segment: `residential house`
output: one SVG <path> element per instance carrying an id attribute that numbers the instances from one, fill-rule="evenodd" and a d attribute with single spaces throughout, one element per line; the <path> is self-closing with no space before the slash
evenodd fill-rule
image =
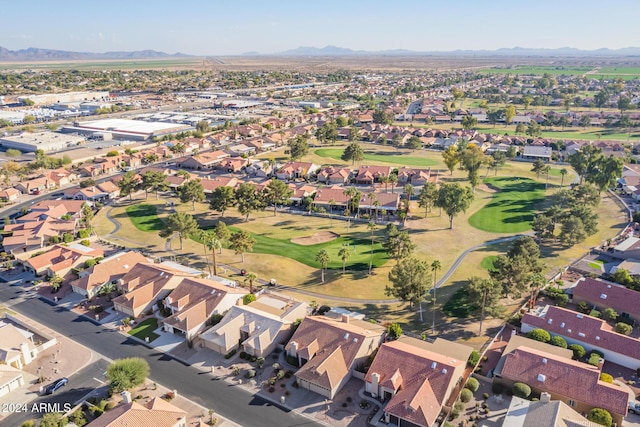
<path id="1" fill-rule="evenodd" d="M 300 186 L 301 187 L 296 187 L 294 183 L 290 183 L 289 186 L 293 191 L 293 193 L 289 199 L 293 206 L 298 206 L 302 205 L 302 203 L 305 197 L 311 197 L 318 189 L 314 186 L 305 184 Z"/>
<path id="2" fill-rule="evenodd" d="M 120 280 L 117 287 L 125 293 L 113 299 L 115 310 L 136 318 L 148 311 L 156 308 L 156 302 L 165 298 L 184 278 L 199 276 L 200 272 L 185 268 L 177 264 L 146 264 L 140 263 L 133 266 Z"/>
<path id="3" fill-rule="evenodd" d="M 22 371 L 16 368 L 11 365 L 0 363 L 0 397 L 5 395 L 24 385 L 25 384 L 24 377 Z"/>
<path id="4" fill-rule="evenodd" d="M 230 308 L 220 323 L 200 335 L 205 347 L 225 355 L 236 348 L 256 357 L 265 357 L 273 351 L 278 344 L 285 344 L 292 332 L 292 327 L 295 321 L 306 316 L 309 308 L 307 304 L 293 301 L 276 296 L 261 296 L 249 305 L 237 305 Z"/>
<path id="5" fill-rule="evenodd" d="M 46 178 L 55 184 L 56 187 L 60 187 L 71 183 L 75 181 L 79 178 L 75 172 L 62 168 L 57 169 L 48 171 L 45 174 Z"/>
<path id="6" fill-rule="evenodd" d="M 90 299 L 97 295 L 102 286 L 109 284 L 115 286 L 119 284 L 122 277 L 136 265 L 140 263 L 145 264 L 150 263 L 143 255 L 138 252 L 132 251 L 127 252 L 121 252 L 103 260 L 99 263 L 90 268 L 80 272 L 78 279 L 71 282 L 73 292 L 83 295 Z"/>
<path id="7" fill-rule="evenodd" d="M 341 210 L 345 209 L 349 201 L 349 197 L 345 193 L 345 189 L 341 187 L 334 187 L 330 188 L 321 188 L 316 191 L 314 198 L 314 205 L 318 207 L 322 207 L 326 210 L 332 212 L 335 207 L 337 207 Z"/>
<path id="8" fill-rule="evenodd" d="M 183 410 L 173 405 L 167 401 L 159 397 L 155 397 L 143 404 L 133 401 L 129 392 L 123 392 L 124 399 L 122 403 L 107 411 L 86 425 L 86 427 L 111 427 L 134 426 L 173 427 L 187 427 L 187 413 Z"/>
<path id="9" fill-rule="evenodd" d="M 16 255 L 38 249 L 48 245 L 52 240 L 59 239 L 61 240 L 66 233 L 75 234 L 76 220 L 70 220 L 66 221 L 48 217 L 43 220 L 4 225 L 4 229 L 5 235 L 2 240 L 4 251 Z"/>
<path id="10" fill-rule="evenodd" d="M 223 172 L 230 173 L 235 173 L 240 172 L 248 165 L 249 161 L 248 159 L 239 157 L 234 158 L 229 158 L 225 159 L 216 166 L 216 169 Z"/>
<path id="11" fill-rule="evenodd" d="M 413 185 L 414 187 L 423 186 L 428 182 L 438 183 L 438 171 L 429 169 L 417 169 L 405 166 L 402 167 L 398 169 L 398 185 L 402 185 L 409 184 Z"/>
<path id="12" fill-rule="evenodd" d="M 358 320 L 352 320 L 347 316 L 343 316 L 341 321 L 335 320 L 321 316 L 311 316 L 304 319 L 285 348 L 287 355 L 296 358 L 301 367 L 295 374 L 296 380 L 301 388 L 315 392 L 327 398 L 333 398 L 349 379 L 356 366 L 361 366 L 383 341 L 385 329 L 378 325 Z"/>
<path id="13" fill-rule="evenodd" d="M 56 183 L 43 176 L 19 182 L 13 188 L 25 194 L 37 194 L 43 191 L 55 188 L 56 187 Z"/>
<path id="14" fill-rule="evenodd" d="M 49 218 L 53 218 L 58 219 L 67 217 L 77 219 L 81 218 L 82 212 L 82 208 L 86 201 L 68 200 L 44 200 L 31 206 L 30 212 L 16 219 L 16 222 L 21 223 L 33 221 L 40 221 Z"/>
<path id="15" fill-rule="evenodd" d="M 277 179 L 282 180 L 292 180 L 298 178 L 303 178 L 314 174 L 320 167 L 310 162 L 288 162 L 283 165 L 277 170 L 276 175 Z"/>
<path id="16" fill-rule="evenodd" d="M 206 179 L 203 179 L 199 182 L 203 185 L 205 195 L 209 195 L 215 191 L 219 187 L 228 187 L 235 188 L 240 182 L 237 178 L 233 177 L 217 177 L 211 178 L 207 176 Z"/>
<path id="17" fill-rule="evenodd" d="M 540 146 L 524 146 L 523 150 L 520 158 L 524 160 L 530 160 L 534 161 L 539 159 L 548 162 L 551 160 L 552 151 L 552 147 Z"/>
<path id="18" fill-rule="evenodd" d="M 506 345 L 502 350 L 502 354 L 506 355 L 514 351 L 518 348 L 522 346 L 530 348 L 554 355 L 561 358 L 570 359 L 573 357 L 573 351 L 568 349 L 531 339 L 521 335 L 512 335 Z M 501 357 L 491 373 L 492 376 L 501 377 L 502 370 L 506 359 L 505 357 Z"/>
<path id="19" fill-rule="evenodd" d="M 442 409 L 462 383 L 464 371 L 472 348 L 439 339 L 432 344 L 413 338 L 404 337 L 399 340 L 384 343 L 379 349 L 365 377 L 365 390 L 385 403 L 384 408 L 385 423 L 394 425 L 430 427 L 439 425 L 437 419 Z M 456 345 L 452 355 L 446 350 Z"/>
<path id="20" fill-rule="evenodd" d="M 346 168 L 338 168 L 330 166 L 325 168 L 318 172 L 317 177 L 317 181 L 328 185 L 343 185 L 348 184 L 352 173 L 350 169 Z"/>
<path id="21" fill-rule="evenodd" d="M 22 193 L 18 189 L 14 188 L 8 188 L 1 191 L 0 192 L 0 199 L 4 202 L 9 202 L 17 200 Z"/>
<path id="22" fill-rule="evenodd" d="M 260 137 L 258 138 L 254 138 L 244 141 L 245 145 L 253 148 L 258 152 L 270 151 L 276 148 L 276 144 L 268 138 L 264 137 Z"/>
<path id="23" fill-rule="evenodd" d="M 640 292 L 630 289 L 618 284 L 597 279 L 587 278 L 581 278 L 572 289 L 573 301 L 575 303 L 585 302 L 601 312 L 606 308 L 612 308 L 617 312 L 620 318 L 640 322 Z"/>
<path id="24" fill-rule="evenodd" d="M 261 178 L 270 178 L 275 170 L 275 165 L 274 165 L 267 161 L 255 161 L 248 165 L 245 170 L 245 173 L 250 176 L 255 176 Z"/>
<path id="25" fill-rule="evenodd" d="M 601 425 L 587 420 L 584 416 L 577 412 L 562 401 L 550 400 L 551 396 L 547 393 L 542 393 L 539 401 L 533 401 L 512 396 L 510 404 L 504 419 L 503 426 L 512 427 L 527 427 L 531 426 L 540 427 L 600 427 Z"/>
<path id="26" fill-rule="evenodd" d="M 543 328 L 553 335 L 560 335 L 570 344 L 576 343 L 581 345 L 587 350 L 597 350 L 603 353 L 606 360 L 634 370 L 638 367 L 640 351 L 640 339 L 615 332 L 604 320 L 556 306 L 547 306 L 538 312 L 525 314 L 522 319 L 522 332 L 525 333 L 537 328 Z"/>
<path id="27" fill-rule="evenodd" d="M 103 256 L 104 254 L 103 249 L 95 249 L 79 244 L 74 244 L 67 246 L 55 245 L 44 253 L 27 259 L 23 261 L 24 267 L 38 276 L 46 275 L 50 277 L 56 275 L 63 278 L 70 272 L 72 268 L 82 265 L 88 260 Z"/>
<path id="28" fill-rule="evenodd" d="M 230 157 L 230 155 L 222 150 L 217 151 L 200 153 L 196 156 L 188 157 L 179 164 L 179 167 L 184 169 L 203 170 L 207 170 L 214 169 L 218 163 L 219 163 L 224 159 Z"/>
<path id="29" fill-rule="evenodd" d="M 232 145 L 227 148 L 229 153 L 233 156 L 244 156 L 242 155 L 249 156 L 255 154 L 256 150 L 255 146 L 251 145 L 251 146 L 241 143 L 241 144 Z"/>
<path id="30" fill-rule="evenodd" d="M 600 368 L 582 362 L 576 361 L 524 346 L 520 347 L 503 356 L 505 360 L 500 376 L 494 377 L 494 382 L 498 382 L 510 387 L 517 381 L 529 385 L 534 393 L 538 394 L 545 392 L 550 393 L 550 399 L 562 401 L 579 413 L 587 413 L 594 408 L 603 408 L 610 412 L 614 422 L 618 425 L 622 425 L 622 421 L 627 413 L 627 404 L 629 397 L 627 390 L 618 386 L 600 380 Z"/>
<path id="31" fill-rule="evenodd" d="M 358 205 L 359 212 L 367 212 L 370 216 L 375 215 L 376 219 L 381 211 L 385 211 L 389 215 L 394 215 L 397 210 L 398 210 L 400 202 L 400 195 L 396 193 L 372 192 L 368 193 L 363 193 L 363 194 Z"/>
<path id="32" fill-rule="evenodd" d="M 15 368 L 21 370 L 37 358 L 38 352 L 37 347 L 33 340 L 33 333 L 6 322 L 3 319 L 0 323 L 0 365 L 7 365 Z"/>
<path id="33" fill-rule="evenodd" d="M 241 298 L 248 293 L 242 288 L 230 287 L 213 280 L 190 278 L 184 278 L 164 300 L 164 305 L 171 310 L 171 315 L 162 320 L 163 329 L 167 332 L 184 335 L 189 340 L 204 329 L 207 321 L 215 314 L 222 314 L 238 303 Z"/>
<path id="34" fill-rule="evenodd" d="M 616 258 L 625 259 L 632 259 L 636 260 L 640 259 L 640 238 L 629 236 L 629 237 L 614 247 L 612 252 L 610 254 Z"/>
<path id="35" fill-rule="evenodd" d="M 79 200 L 95 202 L 100 202 L 109 199 L 109 193 L 105 191 L 101 190 L 99 185 L 92 186 L 83 188 L 77 188 L 79 187 L 69 189 L 64 192 L 65 197 L 74 199 L 75 200 Z"/>
<path id="36" fill-rule="evenodd" d="M 381 177 L 387 177 L 390 175 L 392 168 L 389 166 L 378 166 L 362 165 L 359 169 L 355 179 L 356 184 L 366 184 L 371 185 L 376 182 L 380 182 Z"/>

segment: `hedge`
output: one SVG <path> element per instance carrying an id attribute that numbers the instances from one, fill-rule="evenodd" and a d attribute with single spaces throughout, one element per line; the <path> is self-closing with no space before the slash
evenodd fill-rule
<path id="1" fill-rule="evenodd" d="M 467 403 L 472 400 L 473 396 L 473 395 L 472 391 L 467 388 L 464 388 L 461 392 L 460 396 L 460 400 L 465 403 Z"/>
<path id="2" fill-rule="evenodd" d="M 527 335 L 528 338 L 536 340 L 542 342 L 547 343 L 549 342 L 551 338 L 550 333 L 543 329 L 535 329 L 530 331 Z"/>
<path id="3" fill-rule="evenodd" d="M 526 399 L 527 398 L 531 395 L 531 387 L 526 384 L 518 382 L 517 382 L 513 384 L 512 389 L 513 395 Z"/>
<path id="4" fill-rule="evenodd" d="M 471 392 L 475 393 L 479 388 L 479 381 L 476 379 L 472 377 L 470 377 L 467 382 L 465 386 L 465 388 L 469 389 Z"/>

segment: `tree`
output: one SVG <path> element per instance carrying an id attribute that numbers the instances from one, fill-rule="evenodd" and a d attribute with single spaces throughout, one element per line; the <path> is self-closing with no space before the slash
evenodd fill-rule
<path id="1" fill-rule="evenodd" d="M 148 364 L 143 358 L 137 357 L 114 360 L 107 368 L 106 377 L 109 383 L 110 390 L 114 393 L 120 393 L 143 384 L 145 380 L 149 375 L 150 370 Z"/>
<path id="2" fill-rule="evenodd" d="M 397 174 L 393 173 L 391 173 L 388 178 L 389 178 L 389 182 L 391 185 L 392 190 L 392 194 L 394 193 L 394 189 L 398 181 L 398 177 Z"/>
<path id="3" fill-rule="evenodd" d="M 410 202 L 415 190 L 412 184 L 405 184 L 404 188 L 403 186 L 403 191 L 405 195 L 407 202 L 407 212 L 409 212 L 410 208 Z"/>
<path id="4" fill-rule="evenodd" d="M 232 187 L 223 186 L 216 188 L 213 192 L 212 191 L 209 208 L 220 213 L 223 218 L 225 211 L 236 204 L 236 199 L 234 191 Z"/>
<path id="5" fill-rule="evenodd" d="M 132 200 L 132 195 L 136 190 L 138 185 L 138 181 L 136 178 L 134 171 L 128 171 L 122 175 L 121 179 L 117 184 L 120 190 L 120 196 L 129 196 L 130 200 Z"/>
<path id="6" fill-rule="evenodd" d="M 436 184 L 432 182 L 427 182 L 423 187 L 420 192 L 418 196 L 418 206 L 425 209 L 425 220 L 428 213 L 434 205 L 438 195 L 438 189 Z"/>
<path id="7" fill-rule="evenodd" d="M 499 151 L 495 151 L 492 155 L 491 166 L 495 171 L 495 175 L 497 175 L 498 170 L 505 164 L 507 159 L 507 155 L 503 152 Z"/>
<path id="8" fill-rule="evenodd" d="M 324 249 L 321 249 L 316 255 L 316 256 L 315 260 L 320 264 L 321 268 L 321 283 L 325 283 L 325 271 L 329 262 L 330 262 L 330 257 L 328 252 Z"/>
<path id="9" fill-rule="evenodd" d="M 431 280 L 430 276 L 428 272 L 429 268 L 426 262 L 413 257 L 408 257 L 401 260 L 393 267 L 388 276 L 392 286 L 386 286 L 385 293 L 388 296 L 392 296 L 405 302 L 409 302 L 411 305 L 418 304 L 420 312 L 422 314 L 422 301 L 426 293 Z"/>
<path id="10" fill-rule="evenodd" d="M 467 289 L 470 301 L 480 301 L 480 311 L 481 309 L 479 331 L 478 336 L 482 336 L 482 326 L 486 312 L 492 314 L 497 312 L 497 304 L 499 300 L 501 291 L 501 285 L 490 279 L 485 279 L 475 276 L 469 279 Z"/>
<path id="11" fill-rule="evenodd" d="M 355 127 L 350 127 L 348 133 L 348 140 L 353 141 L 357 141 L 360 139 L 359 136 L 359 132 L 357 128 Z"/>
<path id="12" fill-rule="evenodd" d="M 598 408 L 592 408 L 587 417 L 588 420 L 607 427 L 611 427 L 613 420 L 611 415 L 606 409 Z"/>
<path id="13" fill-rule="evenodd" d="M 357 217 L 359 212 L 359 204 L 361 200 L 362 196 L 362 192 L 354 187 L 350 187 L 344 190 L 343 189 L 343 194 L 350 198 L 347 205 L 347 212 L 355 212 L 355 216 Z"/>
<path id="14" fill-rule="evenodd" d="M 206 133 L 210 131 L 210 129 L 209 122 L 206 120 L 201 120 L 196 124 L 196 128 L 199 132 Z"/>
<path id="15" fill-rule="evenodd" d="M 515 382 L 512 387 L 512 391 L 513 395 L 524 399 L 528 398 L 531 394 L 531 387 L 526 384 L 519 382 Z"/>
<path id="16" fill-rule="evenodd" d="M 372 115 L 373 121 L 374 123 L 381 124 L 385 124 L 389 125 L 393 123 L 394 117 L 393 113 L 381 109 L 377 109 Z"/>
<path id="17" fill-rule="evenodd" d="M 517 148 L 513 145 L 510 145 L 507 150 L 506 154 L 507 158 L 512 159 L 513 159 L 517 157 L 518 152 Z"/>
<path id="18" fill-rule="evenodd" d="M 585 240 L 588 236 L 583 223 L 581 219 L 576 217 L 569 217 L 564 220 L 562 224 L 561 231 L 559 237 L 562 242 L 569 246 L 572 246 Z"/>
<path id="19" fill-rule="evenodd" d="M 516 134 L 520 134 L 525 133 L 526 129 L 526 128 L 523 123 L 518 123 L 520 124 L 516 125 L 515 132 Z"/>
<path id="20" fill-rule="evenodd" d="M 387 328 L 387 335 L 390 339 L 395 340 L 397 340 L 401 336 L 403 332 L 401 327 L 400 324 L 396 323 L 391 323 Z"/>
<path id="21" fill-rule="evenodd" d="M 443 160 L 448 169 L 452 175 L 455 168 L 460 162 L 460 156 L 458 152 L 457 147 L 452 145 L 445 149 L 442 154 Z"/>
<path id="22" fill-rule="evenodd" d="M 345 274 L 346 270 L 346 263 L 349 258 L 351 255 L 351 251 L 349 246 L 344 244 L 343 244 L 338 253 L 338 255 L 342 261 L 343 263 L 343 275 Z"/>
<path id="23" fill-rule="evenodd" d="M 377 228 L 377 226 L 375 222 L 371 221 L 370 220 L 367 226 L 368 229 L 371 233 L 371 245 L 370 256 L 369 275 L 373 274 L 372 273 L 372 269 L 374 250 L 374 234 Z"/>
<path id="24" fill-rule="evenodd" d="M 547 172 L 549 167 L 548 166 L 543 160 L 539 159 L 538 159 L 533 162 L 533 166 L 531 170 L 532 172 L 536 173 L 536 176 L 538 180 L 540 176 L 540 175 Z"/>
<path id="25" fill-rule="evenodd" d="M 244 254 L 251 251 L 256 242 L 250 233 L 244 230 L 239 230 L 239 231 L 231 235 L 230 240 L 229 249 L 233 250 L 236 255 L 241 255 L 243 265 L 245 263 Z"/>
<path id="26" fill-rule="evenodd" d="M 615 331 L 623 335 L 629 335 L 632 331 L 632 326 L 626 323 L 621 322 L 617 322 L 615 326 Z"/>
<path id="27" fill-rule="evenodd" d="M 431 263 L 430 268 L 433 274 L 433 293 L 432 297 L 433 303 L 432 330 L 435 334 L 435 328 L 436 306 L 436 302 L 437 280 L 437 272 L 442 268 L 439 260 L 435 260 Z"/>
<path id="28" fill-rule="evenodd" d="M 567 174 L 568 174 L 568 170 L 566 168 L 562 168 L 560 171 L 561 177 L 561 188 L 563 185 L 564 179 Z"/>
<path id="29" fill-rule="evenodd" d="M 63 278 L 57 274 L 55 274 L 49 279 L 49 283 L 54 293 L 58 291 L 63 281 Z"/>
<path id="30" fill-rule="evenodd" d="M 414 135 L 409 138 L 406 144 L 407 148 L 411 149 L 412 150 L 421 149 L 423 146 L 422 141 L 418 137 Z"/>
<path id="31" fill-rule="evenodd" d="M 385 247 L 390 258 L 396 259 L 398 262 L 402 259 L 409 257 L 417 247 L 417 245 L 411 241 L 410 234 L 406 231 L 398 232 L 397 230 L 387 233 L 387 238 L 385 243 Z"/>
<path id="32" fill-rule="evenodd" d="M 82 216 L 82 219 L 88 229 L 90 229 L 92 224 L 92 221 L 94 217 L 94 213 L 92 207 L 86 202 L 82 204 L 81 212 Z"/>
<path id="33" fill-rule="evenodd" d="M 195 203 L 204 201 L 206 196 L 205 197 L 204 188 L 199 180 L 191 180 L 182 184 L 178 189 L 178 194 L 182 203 L 191 202 L 193 211 L 196 211 Z"/>
<path id="34" fill-rule="evenodd" d="M 625 96 L 620 96 L 617 103 L 617 106 L 621 113 L 622 114 L 625 110 L 629 110 L 632 106 L 633 105 L 630 98 Z"/>
<path id="35" fill-rule="evenodd" d="M 534 329 L 530 331 L 527 333 L 527 337 L 531 339 L 545 343 L 546 343 L 550 342 L 551 338 L 550 334 L 546 330 L 537 328 L 539 329 Z"/>
<path id="36" fill-rule="evenodd" d="M 298 135 L 297 137 L 289 141 L 288 143 L 291 160 L 295 161 L 301 158 L 308 153 L 309 149 L 308 143 L 306 137 L 302 136 L 303 135 Z"/>
<path id="37" fill-rule="evenodd" d="M 457 183 L 443 183 L 438 191 L 438 195 L 434 206 L 442 208 L 449 217 L 450 229 L 453 229 L 453 218 L 460 213 L 466 211 L 469 207 L 474 198 L 473 193 L 470 188 L 461 186 Z"/>
<path id="38" fill-rule="evenodd" d="M 214 233 L 218 240 L 222 242 L 228 241 L 231 235 L 231 234 L 226 225 L 223 221 L 219 220 L 216 225 L 214 229 Z M 221 252 L 221 247 L 220 249 L 220 254 Z"/>
<path id="39" fill-rule="evenodd" d="M 583 346 L 582 346 L 578 344 L 572 344 L 567 346 L 568 349 L 573 351 L 573 359 L 576 360 L 582 359 L 586 354 L 586 351 Z"/>
<path id="40" fill-rule="evenodd" d="M 217 236 L 215 232 L 213 233 L 202 230 L 202 232 L 200 236 L 202 240 L 204 245 L 212 253 L 213 275 L 218 276 L 217 271 L 216 250 L 220 250 L 222 247 L 222 242 Z"/>
<path id="41" fill-rule="evenodd" d="M 397 133 L 394 133 L 392 140 L 392 146 L 397 149 L 399 149 L 402 145 L 403 141 L 402 137 L 400 133 L 396 132 Z"/>
<path id="42" fill-rule="evenodd" d="M 565 339 L 563 337 L 559 336 L 552 336 L 549 342 L 551 345 L 563 348 L 567 348 L 567 343 Z"/>
<path id="43" fill-rule="evenodd" d="M 546 214 L 537 214 L 534 218 L 532 225 L 532 229 L 535 235 L 540 243 L 544 238 L 553 236 L 553 232 L 554 226 L 553 219 Z"/>
<path id="44" fill-rule="evenodd" d="M 607 320 L 613 321 L 617 319 L 618 318 L 618 314 L 614 309 L 610 308 L 605 308 L 603 312 L 603 317 Z"/>
<path id="45" fill-rule="evenodd" d="M 38 427 L 63 427 L 68 424 L 68 420 L 62 416 L 63 414 L 59 412 L 51 412 L 43 414 L 43 415 L 38 424 Z M 24 423 L 23 422 L 22 426 L 28 426 L 32 427 L 35 425 L 32 420 L 30 425 L 28 421 Z"/>
<path id="46" fill-rule="evenodd" d="M 183 239 L 188 237 L 197 232 L 199 226 L 193 216 L 183 212 L 177 212 L 168 216 L 165 220 L 165 228 L 159 232 L 160 237 L 167 238 L 167 239 L 177 234 L 180 242 L 180 250 L 183 250 Z"/>
<path id="47" fill-rule="evenodd" d="M 347 161 L 351 161 L 353 166 L 356 161 L 359 162 L 364 159 L 364 152 L 359 143 L 353 142 L 346 147 L 341 157 L 342 160 Z"/>
<path id="48" fill-rule="evenodd" d="M 142 175 L 142 179 L 141 186 L 145 191 L 146 195 L 145 199 L 148 197 L 148 193 L 151 191 L 155 192 L 156 200 L 158 200 L 158 191 L 166 191 L 170 188 L 166 180 L 166 176 L 162 172 L 152 171 L 147 171 Z"/>
<path id="49" fill-rule="evenodd" d="M 253 302 L 257 300 L 257 298 L 255 295 L 255 294 L 250 293 L 248 294 L 243 296 L 243 305 L 248 305 Z"/>
<path id="50" fill-rule="evenodd" d="M 19 150 L 10 148 L 8 149 L 7 149 L 5 153 L 7 157 L 12 158 L 18 157 L 22 155 L 22 152 Z"/>
<path id="51" fill-rule="evenodd" d="M 470 115 L 466 115 L 462 120 L 461 124 L 462 124 L 464 130 L 469 130 L 473 129 L 477 127 L 478 123 L 477 119 Z"/>
<path id="52" fill-rule="evenodd" d="M 272 204 L 274 208 L 274 216 L 276 216 L 277 206 L 278 204 L 285 205 L 290 203 L 290 198 L 293 194 L 293 190 L 285 183 L 282 181 L 273 178 L 265 188 L 263 192 L 264 201 L 268 204 Z"/>
<path id="53" fill-rule="evenodd" d="M 542 133 L 542 129 L 540 125 L 536 122 L 532 120 L 529 124 L 526 131 L 526 134 L 532 137 L 540 137 Z"/>
<path id="54" fill-rule="evenodd" d="M 531 103 L 533 100 L 531 96 L 525 95 L 527 96 L 523 96 L 522 100 L 524 107 L 525 110 L 529 110 L 528 109 L 531 104 Z"/>
<path id="55" fill-rule="evenodd" d="M 253 282 L 258 278 L 256 274 L 252 272 L 250 272 L 246 274 L 244 281 L 246 284 L 248 281 L 249 285 L 249 290 L 250 294 L 253 294 Z"/>
<path id="56" fill-rule="evenodd" d="M 475 145 L 471 145 L 460 153 L 460 162 L 462 166 L 468 173 L 468 178 L 471 184 L 472 190 L 479 184 L 479 170 L 485 161 L 486 157 L 480 148 Z"/>
<path id="57" fill-rule="evenodd" d="M 512 121 L 516 114 L 516 110 L 514 105 L 509 105 L 504 111 L 505 121 L 507 125 L 511 125 Z"/>
<path id="58" fill-rule="evenodd" d="M 235 198 L 237 202 L 238 211 L 243 215 L 245 215 L 245 221 L 248 221 L 250 213 L 256 211 L 263 209 L 264 205 L 257 192 L 255 185 L 251 183 L 241 183 L 237 188 L 235 194 Z"/>

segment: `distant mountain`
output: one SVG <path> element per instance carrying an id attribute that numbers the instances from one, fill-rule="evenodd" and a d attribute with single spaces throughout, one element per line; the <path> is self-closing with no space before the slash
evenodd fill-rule
<path id="1" fill-rule="evenodd" d="M 131 52 L 119 51 L 99 53 L 89 52 L 76 52 L 48 49 L 32 48 L 17 50 L 9 50 L 0 46 L 0 61 L 7 62 L 34 61 L 65 60 L 114 60 L 171 58 L 186 57 L 190 56 L 182 53 L 169 54 L 152 50 L 133 51 Z"/>
<path id="2" fill-rule="evenodd" d="M 271 54 L 271 56 L 341 56 L 374 55 L 416 56 L 427 55 L 454 56 L 543 56 L 547 57 L 560 56 L 575 56 L 579 57 L 608 56 L 640 56 L 640 47 L 630 47 L 618 49 L 612 49 L 604 48 L 593 50 L 584 50 L 568 47 L 550 49 L 540 48 L 524 48 L 520 47 L 508 48 L 503 48 L 495 50 L 465 50 L 443 51 L 415 51 L 403 49 L 398 49 L 375 51 L 354 50 L 347 48 L 338 47 L 329 45 L 322 48 L 312 47 L 301 47 L 277 53 Z"/>

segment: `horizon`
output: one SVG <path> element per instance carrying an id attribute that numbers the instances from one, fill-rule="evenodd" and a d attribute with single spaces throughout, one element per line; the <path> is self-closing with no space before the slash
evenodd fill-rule
<path id="1" fill-rule="evenodd" d="M 611 0 L 604 9 L 594 0 L 556 2 L 549 0 L 541 0 L 534 6 L 500 0 L 485 2 L 459 0 L 455 5 L 402 0 L 391 5 L 379 0 L 364 2 L 343 2 L 327 0 L 320 9 L 289 0 L 282 0 L 275 6 L 267 2 L 248 0 L 241 9 L 233 4 L 184 0 L 179 6 L 166 0 L 154 2 L 129 2 L 114 0 L 107 6 L 72 0 L 56 3 L 38 0 L 30 3 L 14 2 L 5 7 L 5 20 L 0 31 L 1 45 L 11 51 L 32 48 L 94 53 L 151 50 L 172 54 L 179 53 L 195 56 L 238 56 L 250 51 L 268 55 L 304 47 L 336 46 L 357 51 L 408 50 L 418 52 L 449 52 L 458 50 L 545 49 L 573 48 L 583 50 L 632 48 L 633 40 L 640 40 L 640 30 L 635 21 L 636 2 L 632 0 Z"/>

